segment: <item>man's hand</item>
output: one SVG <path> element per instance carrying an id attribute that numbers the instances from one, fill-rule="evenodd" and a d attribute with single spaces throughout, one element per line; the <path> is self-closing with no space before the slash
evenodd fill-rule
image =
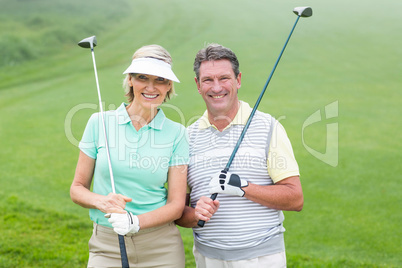
<path id="1" fill-rule="evenodd" d="M 218 200 L 213 200 L 208 197 L 204 196 L 202 196 L 198 201 L 195 208 L 195 212 L 196 222 L 200 220 L 207 222 L 218 209 L 220 204 Z"/>
<path id="2" fill-rule="evenodd" d="M 140 230 L 139 221 L 138 217 L 134 215 L 130 212 L 126 212 L 125 214 L 118 213 L 114 213 L 106 214 L 105 217 L 110 219 L 107 221 L 112 224 L 113 228 L 114 231 L 118 234 L 123 236 L 129 233 L 133 234 L 138 232 Z"/>
<path id="3" fill-rule="evenodd" d="M 209 184 L 209 193 L 212 194 L 216 193 L 221 194 L 235 195 L 238 196 L 243 197 L 245 193 L 242 189 L 243 187 L 247 187 L 249 183 L 245 180 L 240 178 L 237 174 L 233 174 L 229 172 L 222 170 L 222 171 L 212 178 Z"/>

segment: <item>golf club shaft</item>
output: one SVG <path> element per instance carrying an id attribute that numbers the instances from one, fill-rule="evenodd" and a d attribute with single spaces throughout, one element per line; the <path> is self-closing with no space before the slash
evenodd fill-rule
<path id="1" fill-rule="evenodd" d="M 106 129 L 104 114 L 102 103 L 101 95 L 100 91 L 98 78 L 94 51 L 92 45 L 91 47 L 91 52 L 92 56 L 96 82 L 99 102 L 100 111 L 103 129 L 103 131 L 105 139 L 105 144 L 108 162 L 112 191 L 114 193 L 116 193 L 113 173 L 111 163 L 109 148 L 107 136 Z M 122 266 L 124 268 L 129 268 L 128 259 L 126 249 L 124 236 L 120 235 L 118 235 L 119 244 L 121 256 Z"/>
<path id="2" fill-rule="evenodd" d="M 91 51 L 94 69 L 98 95 L 100 113 L 102 122 L 104 136 L 105 138 L 105 144 L 109 169 L 111 184 L 113 194 L 114 193 L 116 193 L 115 188 L 114 178 L 112 169 L 110 155 L 106 130 L 105 120 L 104 116 L 104 112 L 102 102 L 98 78 L 94 52 L 93 47 L 91 47 Z"/>
<path id="3" fill-rule="evenodd" d="M 235 156 L 246 133 L 257 109 L 269 84 L 272 77 L 281 58 L 289 41 L 294 30 L 300 17 L 298 15 L 295 23 L 279 55 L 269 76 L 265 84 L 263 89 L 258 98 L 246 123 L 231 155 L 226 165 L 224 171 L 228 171 Z"/>
<path id="4" fill-rule="evenodd" d="M 250 124 L 259 105 L 265 92 L 272 77 L 281 58 L 289 41 L 296 26 L 300 18 L 299 14 L 296 20 L 286 41 L 279 55 L 269 76 L 266 82 L 262 91 L 259 96 L 245 125 L 235 146 L 233 151 L 224 169 L 225 171 L 229 171 L 229 169 L 237 152 Z M 210 198 L 213 200 L 216 200 L 218 193 L 213 193 Z M 199 220 L 198 225 L 199 227 L 203 227 L 205 223 L 205 221 Z"/>

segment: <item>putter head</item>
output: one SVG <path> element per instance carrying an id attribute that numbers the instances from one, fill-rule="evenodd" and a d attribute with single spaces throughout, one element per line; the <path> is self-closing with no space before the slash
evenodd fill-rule
<path id="1" fill-rule="evenodd" d="M 297 7 L 295 8 L 294 8 L 293 12 L 297 15 L 301 17 L 308 17 L 312 16 L 312 8 L 310 7 Z"/>
<path id="2" fill-rule="evenodd" d="M 85 48 L 91 48 L 91 49 L 97 45 L 97 43 L 96 36 L 92 36 L 87 38 L 86 38 L 82 40 L 78 43 L 79 46 Z"/>

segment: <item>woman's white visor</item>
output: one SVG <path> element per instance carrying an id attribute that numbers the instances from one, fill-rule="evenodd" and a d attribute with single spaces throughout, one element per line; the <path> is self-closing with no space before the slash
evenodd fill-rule
<path id="1" fill-rule="evenodd" d="M 171 65 L 161 60 L 156 59 L 152 58 L 138 58 L 133 60 L 131 64 L 123 73 L 124 74 L 132 73 L 152 75 L 165 78 L 169 80 L 181 83 L 171 69 Z"/>

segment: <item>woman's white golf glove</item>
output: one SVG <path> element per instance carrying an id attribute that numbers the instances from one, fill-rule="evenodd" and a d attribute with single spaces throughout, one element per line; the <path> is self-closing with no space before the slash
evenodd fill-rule
<path id="1" fill-rule="evenodd" d="M 114 231 L 118 234 L 123 236 L 129 233 L 131 234 L 135 234 L 136 233 L 140 230 L 139 221 L 138 217 L 130 212 L 126 212 L 126 214 L 117 213 L 113 213 L 107 214 L 104 216 L 110 219 L 107 220 L 112 224 L 113 228 Z"/>
<path id="2" fill-rule="evenodd" d="M 216 193 L 221 194 L 235 195 L 238 196 L 243 197 L 245 193 L 242 189 L 243 187 L 247 187 L 249 183 L 245 180 L 240 178 L 237 174 L 233 174 L 224 170 L 222 170 L 222 171 L 212 178 L 209 184 L 209 193 L 212 194 Z"/>

